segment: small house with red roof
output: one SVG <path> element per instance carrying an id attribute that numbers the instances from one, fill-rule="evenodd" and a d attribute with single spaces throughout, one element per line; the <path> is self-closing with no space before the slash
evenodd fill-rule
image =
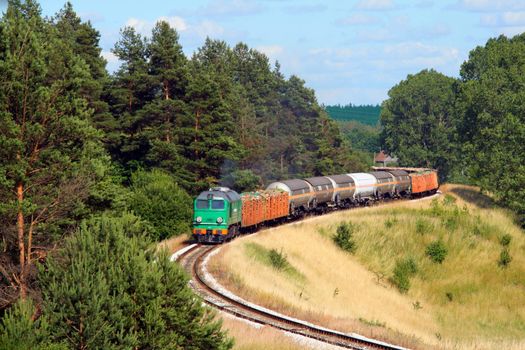
<path id="1" fill-rule="evenodd" d="M 374 162 L 376 166 L 388 166 L 388 164 L 393 163 L 397 163 L 398 159 L 387 154 L 382 150 L 378 153 L 378 154 L 374 156 Z"/>

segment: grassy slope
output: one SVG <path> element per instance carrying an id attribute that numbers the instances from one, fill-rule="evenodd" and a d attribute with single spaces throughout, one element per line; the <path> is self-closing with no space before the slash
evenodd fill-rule
<path id="1" fill-rule="evenodd" d="M 430 343 L 439 348 L 523 348 L 525 344 L 525 235 L 512 222 L 507 212 L 492 207 L 489 199 L 479 195 L 474 189 L 456 186 L 444 186 L 442 190 L 453 195 L 458 201 L 454 204 L 436 206 L 431 200 L 390 204 L 386 207 L 356 209 L 313 218 L 303 222 L 271 229 L 233 242 L 225 247 L 211 264 L 222 277 L 223 283 L 250 300 L 333 328 L 356 331 L 411 347 L 426 348 Z M 411 257 L 417 262 L 418 272 L 411 280 L 411 287 L 407 294 L 402 294 L 388 282 L 397 259 Z M 357 223 L 359 228 L 355 235 L 358 248 L 353 256 L 338 249 L 330 239 L 338 223 L 344 221 Z M 439 238 L 444 241 L 449 252 L 443 264 L 432 263 L 425 254 L 426 245 Z M 290 267 L 280 270 L 274 269 L 260 253 L 273 248 L 286 254 Z M 511 234 L 510 253 L 513 259 L 508 268 L 502 269 L 497 263 L 502 248 L 498 239 L 505 233 Z"/>

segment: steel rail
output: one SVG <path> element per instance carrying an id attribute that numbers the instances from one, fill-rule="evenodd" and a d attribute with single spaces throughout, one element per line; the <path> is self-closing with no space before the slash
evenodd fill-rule
<path id="1" fill-rule="evenodd" d="M 220 246 L 206 246 L 198 245 L 186 251 L 179 256 L 178 260 L 192 277 L 190 285 L 198 295 L 199 294 L 206 303 L 218 309 L 240 318 L 288 332 L 340 347 L 359 350 L 372 349 L 378 349 L 399 350 L 405 348 L 357 335 L 348 334 L 310 324 L 306 322 L 292 319 L 283 315 L 281 316 L 275 313 L 256 308 L 234 299 L 218 290 L 210 285 L 202 274 L 202 265 L 204 258 Z"/>

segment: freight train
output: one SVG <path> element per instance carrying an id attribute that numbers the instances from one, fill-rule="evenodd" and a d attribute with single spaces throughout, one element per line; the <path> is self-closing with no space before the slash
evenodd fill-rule
<path id="1" fill-rule="evenodd" d="M 244 232 L 253 231 L 262 225 L 300 218 L 310 213 L 322 214 L 328 211 L 364 205 L 389 198 L 414 198 L 435 193 L 439 187 L 437 171 L 431 169 L 413 168 L 388 168 L 374 168 L 375 171 L 367 173 L 355 173 L 286 180 L 271 183 L 265 190 L 240 194 L 226 187 L 215 187 L 201 193 L 194 201 L 193 236 L 196 242 L 219 243 L 229 240 Z"/>

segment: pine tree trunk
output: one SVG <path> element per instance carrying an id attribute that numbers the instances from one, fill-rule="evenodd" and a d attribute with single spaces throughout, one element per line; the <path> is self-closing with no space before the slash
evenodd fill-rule
<path id="1" fill-rule="evenodd" d="M 25 278 L 26 273 L 25 272 L 26 268 L 25 259 L 26 261 L 25 254 L 24 229 L 25 221 L 24 223 L 23 204 L 23 190 L 24 190 L 22 182 L 18 182 L 16 186 L 17 194 L 18 207 L 17 212 L 17 229 L 18 235 L 19 253 L 20 275 L 20 297 L 25 300 L 27 293 L 27 288 Z"/>

